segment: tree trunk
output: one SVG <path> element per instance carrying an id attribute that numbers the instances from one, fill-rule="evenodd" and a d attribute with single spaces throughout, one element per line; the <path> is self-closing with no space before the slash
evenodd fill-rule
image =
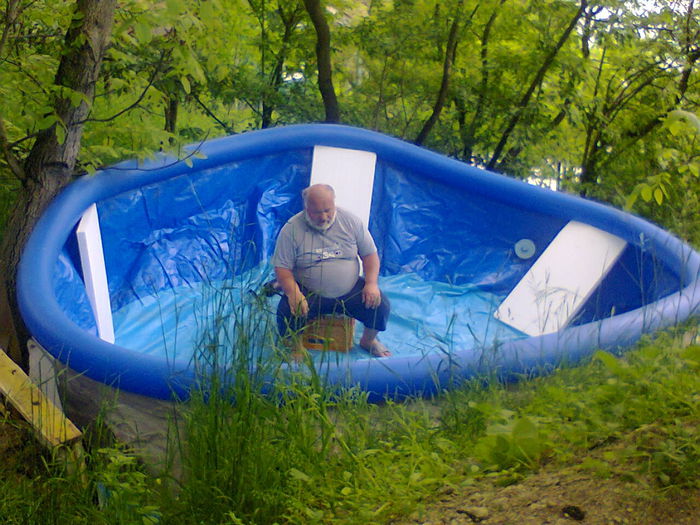
<path id="1" fill-rule="evenodd" d="M 435 103 L 431 114 L 420 131 L 415 140 L 415 144 L 422 145 L 430 132 L 438 120 L 445 103 L 447 99 L 452 68 L 456 55 L 458 40 L 458 31 L 461 20 L 463 1 L 460 0 L 455 10 L 455 15 L 450 28 L 445 54 L 441 84 L 438 93 L 437 99 Z"/>
<path id="2" fill-rule="evenodd" d="M 291 42 L 303 11 L 295 4 L 288 14 L 284 10 L 281 4 L 277 11 L 284 27 L 284 32 L 282 36 L 282 45 L 276 57 L 274 67 L 272 71 L 268 82 L 269 88 L 263 93 L 262 104 L 262 111 L 261 128 L 267 128 L 273 125 L 272 115 L 276 107 L 276 103 L 273 99 L 278 93 L 284 81 L 283 72 Z"/>
<path id="3" fill-rule="evenodd" d="M 304 4 L 314 26 L 317 37 L 316 51 L 318 66 L 318 78 L 319 90 L 323 100 L 325 111 L 325 121 L 335 123 L 340 121 L 340 116 L 339 107 L 332 80 L 331 53 L 331 49 L 330 44 L 331 40 L 330 29 L 324 15 L 324 11 L 320 0 L 304 0 Z"/>
<path id="4" fill-rule="evenodd" d="M 167 101 L 167 104 L 164 111 L 164 115 L 165 121 L 164 130 L 172 134 L 175 134 L 177 127 L 177 121 L 179 105 L 177 94 L 170 94 Z M 173 140 L 171 137 L 170 141 L 172 145 Z"/>
<path id="5" fill-rule="evenodd" d="M 20 349 L 14 349 L 13 354 L 21 356 L 20 365 L 27 367 L 25 345 L 28 335 L 18 311 L 16 296 L 16 270 L 23 247 L 36 222 L 50 201 L 72 179 L 79 150 L 84 123 L 89 113 L 102 60 L 112 29 L 116 0 L 78 0 L 70 29 L 66 33 L 64 49 L 55 78 L 55 85 L 64 87 L 83 96 L 83 100 L 76 106 L 69 98 L 59 96 L 54 100 L 53 107 L 63 126 L 61 134 L 57 124 L 40 132 L 20 171 L 15 173 L 22 182 L 17 202 L 7 225 L 0 249 L 3 279 L 0 300 L 4 303 L 1 309 L 12 318 L 0 321 L 11 332 L 5 339 L 19 343 Z"/>
<path id="6" fill-rule="evenodd" d="M 487 94 L 489 88 L 490 72 L 488 49 L 490 38 L 492 28 L 499 13 L 506 0 L 499 0 L 498 4 L 494 9 L 484 27 L 481 38 L 480 54 L 481 66 L 481 78 L 477 101 L 472 118 L 468 126 L 466 124 L 466 104 L 460 98 L 458 106 L 460 114 L 460 135 L 462 142 L 462 157 L 465 161 L 473 163 L 473 151 L 476 140 L 476 131 L 481 122 Z"/>

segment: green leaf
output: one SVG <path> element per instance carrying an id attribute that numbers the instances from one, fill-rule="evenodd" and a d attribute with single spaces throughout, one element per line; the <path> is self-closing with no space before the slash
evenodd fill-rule
<path id="1" fill-rule="evenodd" d="M 56 114 L 50 114 L 37 121 L 36 125 L 39 130 L 42 130 L 50 128 L 53 125 L 59 120 Z"/>
<path id="2" fill-rule="evenodd" d="M 166 0 L 166 10 L 168 15 L 173 16 L 179 16 L 186 9 L 182 0 Z"/>
<path id="3" fill-rule="evenodd" d="M 187 94 L 190 94 L 191 90 L 191 86 L 189 80 L 186 76 L 184 76 L 180 78 L 180 83 L 181 83 L 184 90 Z"/>
<path id="4" fill-rule="evenodd" d="M 694 113 L 681 110 L 672 110 L 669 114 L 665 123 L 673 135 L 678 134 L 679 126 L 683 126 L 686 122 L 692 126 L 696 133 L 700 134 L 700 119 Z"/>
<path id="5" fill-rule="evenodd" d="M 211 2 L 201 2 L 199 6 L 199 18 L 201 19 L 202 23 L 206 25 L 216 23 L 216 12 Z"/>
<path id="6" fill-rule="evenodd" d="M 295 468 L 291 468 L 289 471 L 290 476 L 294 479 L 307 483 L 311 482 L 311 478 L 306 474 Z"/>
<path id="7" fill-rule="evenodd" d="M 660 188 L 656 188 L 653 192 L 654 198 L 657 204 L 661 205 L 663 201 L 663 193 L 661 189 Z"/>
<path id="8" fill-rule="evenodd" d="M 206 83 L 206 77 L 198 60 L 194 53 L 190 52 L 186 56 L 186 64 L 187 72 L 197 81 L 201 83 Z"/>
<path id="9" fill-rule="evenodd" d="M 145 44 L 149 43 L 152 39 L 152 31 L 150 25 L 143 23 L 138 23 L 138 22 L 134 24 L 134 33 L 137 40 L 141 43 Z"/>
<path id="10" fill-rule="evenodd" d="M 631 194 L 627 196 L 625 201 L 624 208 L 626 210 L 630 211 L 636 202 L 639 196 L 639 189 L 636 188 Z"/>
<path id="11" fill-rule="evenodd" d="M 544 448 L 544 443 L 540 437 L 537 425 L 530 418 L 524 417 L 517 420 L 512 430 L 513 440 L 513 444 L 520 453 L 516 457 L 522 454 L 524 460 L 529 463 L 535 461 L 541 454 Z"/>
<path id="12" fill-rule="evenodd" d="M 623 375 L 625 371 L 619 360 L 616 357 L 609 353 L 601 351 L 597 351 L 594 355 L 594 359 L 600 362 L 611 372 L 616 375 Z"/>
<path id="13" fill-rule="evenodd" d="M 682 356 L 686 363 L 693 368 L 697 369 L 700 368 L 700 345 L 693 345 L 688 347 L 683 351 Z"/>
<path id="14" fill-rule="evenodd" d="M 65 141 L 66 133 L 66 129 L 60 124 L 55 127 L 55 132 L 57 140 L 60 145 L 63 145 Z"/>
<path id="15" fill-rule="evenodd" d="M 696 162 L 691 162 L 686 166 L 689 172 L 695 177 L 700 177 L 700 163 Z"/>
<path id="16" fill-rule="evenodd" d="M 85 94 L 65 87 L 62 91 L 63 95 L 67 97 L 70 101 L 70 102 L 73 107 L 77 107 L 84 102 L 90 106 L 90 102 Z"/>
<path id="17" fill-rule="evenodd" d="M 513 428 L 513 435 L 519 438 L 538 438 L 538 433 L 537 426 L 528 418 L 524 417 L 517 420 Z"/>

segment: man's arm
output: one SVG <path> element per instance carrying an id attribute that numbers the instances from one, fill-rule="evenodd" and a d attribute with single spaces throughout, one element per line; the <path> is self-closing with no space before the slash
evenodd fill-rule
<path id="1" fill-rule="evenodd" d="M 377 253 L 375 252 L 361 257 L 364 272 L 365 284 L 362 293 L 363 302 L 367 308 L 375 308 L 379 306 L 381 302 L 381 296 L 378 284 L 378 278 L 380 266 L 380 261 Z"/>
<path id="2" fill-rule="evenodd" d="M 304 317 L 308 315 L 309 309 L 307 301 L 296 282 L 293 273 L 288 269 L 276 266 L 274 269 L 278 283 L 286 296 L 288 300 L 292 313 Z"/>

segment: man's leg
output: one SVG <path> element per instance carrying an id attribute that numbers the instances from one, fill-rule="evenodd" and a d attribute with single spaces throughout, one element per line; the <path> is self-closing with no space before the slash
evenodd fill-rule
<path id="1" fill-rule="evenodd" d="M 381 292 L 381 302 L 379 306 L 375 308 L 367 308 L 362 301 L 362 290 L 364 286 L 364 279 L 360 278 L 351 292 L 344 296 L 338 299 L 344 309 L 344 313 L 362 322 L 364 326 L 364 330 L 359 345 L 373 356 L 378 357 L 386 357 L 392 354 L 377 338 L 378 333 L 385 330 L 390 313 L 390 302 L 383 292 Z"/>
<path id="2" fill-rule="evenodd" d="M 299 360 L 303 355 L 305 350 L 302 343 L 301 332 L 306 322 L 306 317 L 297 316 L 292 313 L 287 297 L 284 294 L 280 299 L 277 309 L 277 313 L 276 317 L 278 332 L 282 340 L 283 345 L 291 350 L 292 356 L 295 360 Z"/>

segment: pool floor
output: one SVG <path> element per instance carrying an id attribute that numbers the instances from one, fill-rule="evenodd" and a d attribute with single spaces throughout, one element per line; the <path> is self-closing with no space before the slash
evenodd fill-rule
<path id="1" fill-rule="evenodd" d="M 237 345 L 243 344 L 271 354 L 275 346 L 279 346 L 276 332 L 275 313 L 279 296 L 263 297 L 259 292 L 263 284 L 271 275 L 269 269 L 258 269 L 234 279 L 169 290 L 134 302 L 113 313 L 116 345 L 142 353 L 157 356 L 170 361 L 195 359 L 199 356 L 217 354 L 221 360 Z M 456 286 L 445 283 L 424 281 L 414 273 L 380 278 L 380 286 L 391 302 L 392 312 L 387 328 L 379 337 L 395 357 L 412 356 L 435 352 L 448 353 L 455 350 L 488 348 L 496 343 L 526 336 L 493 318 L 493 313 L 503 299 L 470 286 Z M 357 345 L 362 332 L 362 326 L 358 325 L 355 332 L 355 345 L 348 354 L 333 352 L 339 359 L 369 359 L 369 355 Z M 322 352 L 311 352 L 315 359 L 321 359 Z"/>

